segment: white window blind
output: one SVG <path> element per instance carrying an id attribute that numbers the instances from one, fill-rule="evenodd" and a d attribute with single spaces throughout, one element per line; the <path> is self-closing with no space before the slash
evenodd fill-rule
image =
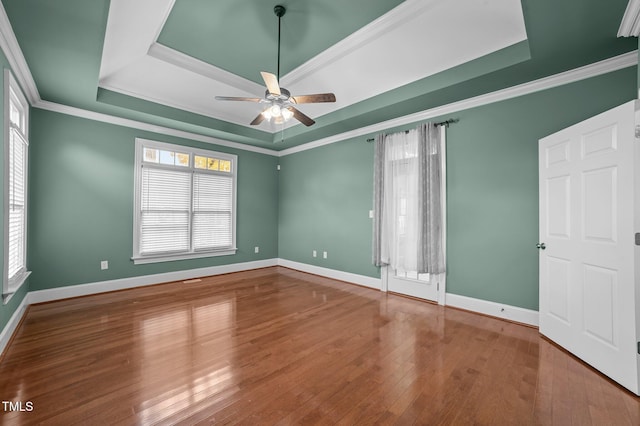
<path id="1" fill-rule="evenodd" d="M 136 212 L 134 218 L 134 262 L 142 263 L 231 254 L 235 253 L 235 217 L 236 157 L 232 155 L 139 139 L 136 142 Z"/>
<path id="2" fill-rule="evenodd" d="M 205 250 L 215 248 L 228 248 L 232 246 L 232 235 L 231 231 L 232 219 L 232 199 L 233 183 L 231 177 L 216 175 L 195 173 L 193 188 L 193 242 L 194 250 Z"/>
<path id="3" fill-rule="evenodd" d="M 175 252 L 184 252 L 189 250 L 189 224 L 191 181 L 191 173 L 187 172 L 153 168 L 149 166 L 143 167 L 142 190 L 142 203 L 140 227 L 140 251 L 142 255 Z"/>
<path id="4" fill-rule="evenodd" d="M 5 141 L 4 155 L 5 179 L 4 197 L 5 205 L 5 219 L 4 223 L 5 237 L 5 264 L 3 286 L 3 294 L 5 303 L 25 281 L 28 276 L 26 256 L 27 232 L 27 189 L 28 133 L 28 111 L 29 106 L 19 87 L 8 70 L 5 70 L 5 96 L 4 109 L 6 128 L 4 137 Z"/>
<path id="5" fill-rule="evenodd" d="M 10 131 L 9 164 L 10 164 L 9 177 L 9 227 L 8 260 L 8 277 L 10 281 L 19 273 L 25 269 L 26 230 L 25 189 L 26 180 L 25 171 L 26 162 L 27 142 L 17 129 L 12 127 Z"/>

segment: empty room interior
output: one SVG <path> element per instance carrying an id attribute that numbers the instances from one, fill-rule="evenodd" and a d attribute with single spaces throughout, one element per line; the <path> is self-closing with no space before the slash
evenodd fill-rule
<path id="1" fill-rule="evenodd" d="M 93 0 L 0 0 L 1 129 L 2 141 L 2 303 L 0 307 L 0 417 L 3 424 L 449 424 L 640 425 L 640 121 L 638 47 L 640 0 L 389 0 L 373 2 L 365 0 Z"/>

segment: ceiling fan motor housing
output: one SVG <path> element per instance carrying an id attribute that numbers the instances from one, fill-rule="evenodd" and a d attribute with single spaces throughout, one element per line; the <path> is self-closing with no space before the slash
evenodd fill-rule
<path id="1" fill-rule="evenodd" d="M 279 100 L 286 101 L 290 99 L 291 97 L 290 92 L 286 89 L 282 87 L 280 87 L 280 95 L 275 94 L 270 92 L 267 89 L 265 92 L 265 99 L 270 100 Z"/>
<path id="2" fill-rule="evenodd" d="M 276 5 L 274 8 L 274 12 L 276 16 L 280 18 L 280 17 L 284 16 L 286 12 L 286 8 L 284 6 L 280 5 Z"/>

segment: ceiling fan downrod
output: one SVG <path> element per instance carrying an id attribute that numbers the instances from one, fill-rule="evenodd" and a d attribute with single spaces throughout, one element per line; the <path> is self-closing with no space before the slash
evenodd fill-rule
<path id="1" fill-rule="evenodd" d="M 315 103 L 336 102 L 335 94 L 331 93 L 323 93 L 307 95 L 291 96 L 290 91 L 279 86 L 280 72 L 281 40 L 281 18 L 285 15 L 286 11 L 285 7 L 281 5 L 276 5 L 273 10 L 278 19 L 278 38 L 277 61 L 277 76 L 269 72 L 261 71 L 261 75 L 266 87 L 265 95 L 261 98 L 253 97 L 216 96 L 214 99 L 228 101 L 243 101 L 259 103 L 267 106 L 263 110 L 249 125 L 258 125 L 266 119 L 270 121 L 273 119 L 276 124 L 281 124 L 293 117 L 306 126 L 314 125 L 315 121 L 296 108 L 294 105 Z"/>
<path id="2" fill-rule="evenodd" d="M 274 8 L 274 12 L 278 19 L 278 39 L 277 62 L 277 76 L 278 82 L 280 79 L 280 66 L 281 32 L 281 18 L 285 15 L 286 11 L 285 7 L 281 5 L 276 5 Z"/>

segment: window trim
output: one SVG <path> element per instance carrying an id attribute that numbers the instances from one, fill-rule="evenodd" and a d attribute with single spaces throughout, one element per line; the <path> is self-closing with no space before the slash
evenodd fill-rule
<path id="1" fill-rule="evenodd" d="M 237 206 L 237 173 L 238 161 L 236 155 L 191 147 L 186 145 L 181 145 L 162 142 L 141 138 L 135 138 L 134 181 L 133 242 L 133 254 L 131 258 L 135 265 L 191 259 L 232 255 L 237 252 L 236 240 Z M 190 163 L 188 169 L 194 172 L 198 171 L 194 166 L 194 155 L 212 157 L 231 161 L 232 191 L 232 215 L 231 220 L 232 242 L 231 247 L 227 248 L 211 250 L 194 250 L 184 253 L 169 252 L 164 254 L 142 255 L 140 251 L 140 223 L 143 152 L 143 147 L 186 153 L 190 154 Z M 163 167 L 159 164 L 158 169 Z M 191 198 L 193 202 L 193 193 Z"/>
<path id="2" fill-rule="evenodd" d="M 3 149 L 4 157 L 3 164 L 4 168 L 3 173 L 4 180 L 3 195 L 4 206 L 3 229 L 4 233 L 3 237 L 4 257 L 2 286 L 3 305 L 7 303 L 26 281 L 31 272 L 27 267 L 28 221 L 28 178 L 29 156 L 28 150 L 29 144 L 29 105 L 20 87 L 9 69 L 4 69 L 4 78 L 3 121 L 4 126 L 3 131 L 4 145 Z M 11 135 L 10 110 L 11 94 L 12 90 L 24 114 L 24 134 L 20 131 L 26 143 L 24 173 L 24 210 L 25 214 L 24 233 L 24 266 L 10 280 L 8 276 L 9 260 L 9 187 L 8 183 L 10 178 L 10 141 Z"/>

